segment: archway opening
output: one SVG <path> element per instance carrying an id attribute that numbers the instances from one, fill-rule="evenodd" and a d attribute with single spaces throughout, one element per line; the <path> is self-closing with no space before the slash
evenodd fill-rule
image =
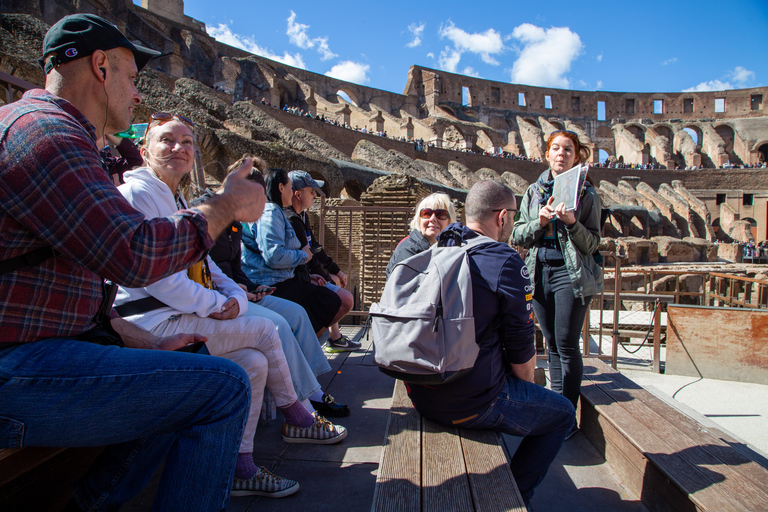
<path id="1" fill-rule="evenodd" d="M 599 149 L 598 152 L 598 159 L 599 163 L 604 164 L 607 160 L 609 156 L 608 152 L 607 151 L 603 149 Z"/>
<path id="2" fill-rule="evenodd" d="M 348 181 L 344 184 L 343 188 L 340 194 L 342 198 L 349 198 L 354 200 L 359 201 L 363 192 L 365 190 L 358 180 L 353 179 Z"/>
<path id="3" fill-rule="evenodd" d="M 762 145 L 758 148 L 759 156 L 758 154 L 759 163 L 763 163 L 768 162 L 768 143 Z"/>
<path id="4" fill-rule="evenodd" d="M 349 93 L 343 90 L 340 90 L 336 92 L 337 96 L 346 102 L 352 105 L 357 106 L 358 106 L 357 101 L 353 100 Z"/>
<path id="5" fill-rule="evenodd" d="M 691 128 L 686 127 L 682 130 L 689 134 L 693 141 L 698 147 L 699 143 L 699 137 L 697 132 Z"/>

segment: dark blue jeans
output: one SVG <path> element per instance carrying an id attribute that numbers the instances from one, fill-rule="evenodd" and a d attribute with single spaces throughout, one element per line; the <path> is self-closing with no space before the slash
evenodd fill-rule
<path id="1" fill-rule="evenodd" d="M 585 316 L 592 297 L 585 297 L 583 303 L 580 298 L 574 297 L 573 288 L 566 266 L 551 266 L 538 260 L 536 269 L 533 307 L 544 337 L 547 341 L 550 370 L 551 389 L 567 398 L 576 407 L 580 394 L 580 387 L 583 374 L 583 363 L 579 340 Z"/>
<path id="2" fill-rule="evenodd" d="M 165 457 L 165 464 L 153 511 L 222 511 L 227 509 L 237 455 L 250 400 L 250 383 L 243 369 L 223 358 L 188 353 L 122 348 L 66 339 L 51 339 L 0 349 L 0 447 L 46 446 L 63 447 L 108 446 L 86 476 L 74 488 L 75 500 L 85 510 L 113 511 L 143 488 Z"/>
<path id="3" fill-rule="evenodd" d="M 533 495 L 535 487 L 542 481 L 575 420 L 575 411 L 570 402 L 561 396 L 541 386 L 520 380 L 514 377 L 508 377 L 503 388 L 485 412 L 473 420 L 455 426 L 460 428 L 477 429 L 490 429 L 516 436 L 524 437 L 510 463 L 511 470 L 523 498 L 527 504 Z"/>

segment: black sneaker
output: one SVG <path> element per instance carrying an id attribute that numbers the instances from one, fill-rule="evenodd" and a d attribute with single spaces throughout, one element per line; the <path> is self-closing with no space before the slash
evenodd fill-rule
<path id="1" fill-rule="evenodd" d="M 362 345 L 360 342 L 353 341 L 349 339 L 342 335 L 338 340 L 334 340 L 329 339 L 326 344 L 325 351 L 329 353 L 335 353 L 351 351 L 355 351 L 360 349 Z"/>
<path id="2" fill-rule="evenodd" d="M 310 400 L 310 402 L 313 407 L 321 416 L 328 417 L 346 417 L 351 413 L 348 405 L 336 403 L 334 397 L 328 394 L 324 394 L 322 400 L 323 401 L 316 401 Z"/>

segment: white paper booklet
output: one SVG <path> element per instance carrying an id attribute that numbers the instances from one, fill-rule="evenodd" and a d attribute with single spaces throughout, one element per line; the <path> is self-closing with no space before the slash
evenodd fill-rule
<path id="1" fill-rule="evenodd" d="M 572 211 L 577 209 L 581 194 L 582 189 L 586 180 L 588 166 L 584 164 L 577 164 L 576 166 L 556 176 L 554 180 L 553 193 L 554 200 L 552 205 L 556 206 L 561 203 L 565 203 L 567 211 Z"/>

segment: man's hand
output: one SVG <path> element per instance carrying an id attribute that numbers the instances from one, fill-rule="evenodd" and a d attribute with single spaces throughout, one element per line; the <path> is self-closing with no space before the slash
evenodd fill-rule
<path id="1" fill-rule="evenodd" d="M 510 363 L 513 375 L 517 378 L 529 382 L 534 383 L 534 372 L 536 365 L 536 355 L 534 355 L 528 362 L 520 364 L 514 364 Z"/>
<path id="2" fill-rule="evenodd" d="M 207 218 L 209 235 L 215 240 L 233 221 L 250 222 L 256 222 L 262 215 L 266 199 L 264 189 L 261 185 L 253 181 L 248 180 L 247 177 L 252 169 L 252 161 L 250 157 L 244 159 L 239 168 L 228 175 L 219 192 L 196 208 Z"/>
<path id="3" fill-rule="evenodd" d="M 211 313 L 208 317 L 219 320 L 223 320 L 232 319 L 237 317 L 239 313 L 239 306 L 237 301 L 234 297 L 230 297 L 225 303 L 222 307 L 220 312 Z"/>
<path id="4" fill-rule="evenodd" d="M 346 274 L 340 270 L 339 272 L 335 274 L 331 274 L 332 279 L 336 285 L 342 288 L 346 288 L 348 280 Z"/>
<path id="5" fill-rule="evenodd" d="M 120 336 L 125 346 L 129 348 L 133 348 L 157 350 L 168 350 L 172 351 L 186 346 L 192 343 L 205 342 L 209 339 L 201 334 L 191 334 L 181 333 L 166 337 L 160 338 L 138 326 L 127 321 L 119 317 L 113 317 L 110 321 L 113 328 Z"/>
<path id="6" fill-rule="evenodd" d="M 302 252 L 303 250 L 309 257 L 307 261 L 308 261 L 312 259 L 313 255 L 310 248 L 308 244 L 301 248 Z"/>
<path id="7" fill-rule="evenodd" d="M 311 274 L 310 277 L 312 284 L 314 284 L 318 286 L 324 286 L 328 283 L 327 282 L 323 277 L 317 274 Z"/>
<path id="8" fill-rule="evenodd" d="M 146 348 L 161 350 L 165 350 L 172 351 L 180 349 L 188 345 L 199 342 L 205 342 L 209 339 L 207 337 L 199 334 L 179 333 L 177 334 L 156 339 L 152 344 L 153 346 L 143 347 Z"/>

